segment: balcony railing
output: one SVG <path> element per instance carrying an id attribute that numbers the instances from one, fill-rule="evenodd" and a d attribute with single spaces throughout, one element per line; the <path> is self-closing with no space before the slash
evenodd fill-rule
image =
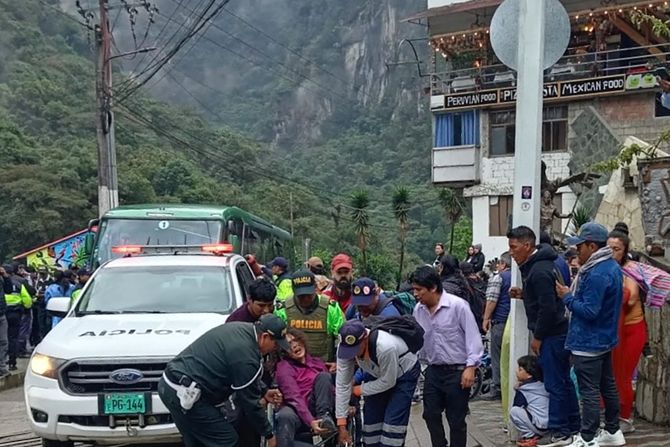
<path id="1" fill-rule="evenodd" d="M 670 54 L 670 43 L 594 52 L 578 52 L 574 49 L 568 49 L 568 54 L 564 56 L 553 66 L 545 71 L 545 82 L 549 82 L 573 80 L 614 75 L 644 73 L 663 65 Z M 516 72 L 501 64 L 450 70 L 431 74 L 431 85 L 432 95 L 438 95 L 510 87 L 516 85 Z"/>
<path id="2" fill-rule="evenodd" d="M 433 183 L 465 186 L 472 185 L 479 183 L 480 176 L 479 155 L 479 147 L 474 146 L 441 147 L 433 148 L 432 157 L 432 179 Z"/>

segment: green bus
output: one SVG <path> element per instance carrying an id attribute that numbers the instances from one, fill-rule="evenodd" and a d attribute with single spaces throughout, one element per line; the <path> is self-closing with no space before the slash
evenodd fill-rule
<path id="1" fill-rule="evenodd" d="M 234 252 L 241 254 L 254 254 L 259 262 L 265 263 L 277 256 L 284 256 L 291 260 L 293 250 L 292 237 L 289 232 L 270 223 L 237 207 L 200 205 L 151 205 L 120 206 L 105 213 L 101 219 L 92 220 L 89 224 L 90 231 L 97 226 L 97 231 L 88 233 L 95 234 L 92 244 L 90 263 L 94 268 L 114 258 L 122 256 L 113 247 L 133 245 L 150 246 L 189 246 L 221 243 L 226 242 L 232 244 Z"/>

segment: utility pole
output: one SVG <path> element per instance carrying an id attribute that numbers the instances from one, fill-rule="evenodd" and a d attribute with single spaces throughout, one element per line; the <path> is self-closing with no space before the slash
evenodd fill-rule
<path id="1" fill-rule="evenodd" d="M 293 238 L 294 234 L 294 220 L 293 201 L 293 195 L 291 191 L 289 198 L 290 202 L 290 221 L 291 235 Z"/>
<path id="2" fill-rule="evenodd" d="M 99 14 L 100 22 L 96 30 L 97 66 L 96 87 L 97 109 L 97 127 L 98 165 L 98 210 L 100 217 L 109 210 L 118 206 L 118 183 L 113 113 L 112 106 L 112 74 L 111 57 L 112 39 L 108 16 L 108 0 L 99 0 Z"/>

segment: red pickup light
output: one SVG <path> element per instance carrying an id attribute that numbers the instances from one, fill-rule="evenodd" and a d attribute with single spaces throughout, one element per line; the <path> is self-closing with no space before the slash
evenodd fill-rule
<path id="1" fill-rule="evenodd" d="M 218 244 L 211 244 L 202 246 L 202 251 L 210 253 L 219 254 L 232 253 L 234 248 L 232 244 L 228 243 L 222 243 Z"/>
<path id="2" fill-rule="evenodd" d="M 138 245 L 125 245 L 121 246 L 116 246 L 112 248 L 112 252 L 118 254 L 129 255 L 138 254 L 142 253 L 142 247 Z"/>

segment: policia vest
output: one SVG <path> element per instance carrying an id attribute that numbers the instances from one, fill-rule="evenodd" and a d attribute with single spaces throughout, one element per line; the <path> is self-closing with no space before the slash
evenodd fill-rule
<path id="1" fill-rule="evenodd" d="M 305 333 L 305 337 L 308 350 L 312 356 L 321 358 L 325 362 L 333 361 L 334 357 L 334 337 L 329 334 L 327 330 L 327 322 L 330 299 L 325 296 L 318 296 L 318 305 L 310 314 L 304 314 L 296 304 L 294 297 L 288 298 L 284 304 L 288 327 L 297 329 Z"/>

